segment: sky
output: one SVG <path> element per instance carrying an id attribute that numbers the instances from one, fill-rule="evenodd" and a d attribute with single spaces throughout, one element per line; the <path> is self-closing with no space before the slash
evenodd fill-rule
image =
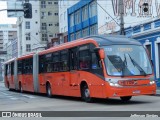
<path id="1" fill-rule="evenodd" d="M 7 11 L 0 11 L 0 24 L 16 24 L 16 18 L 8 18 L 7 15 Z M 0 10 L 5 9 L 7 9 L 7 3 L 3 1 L 0 1 Z"/>

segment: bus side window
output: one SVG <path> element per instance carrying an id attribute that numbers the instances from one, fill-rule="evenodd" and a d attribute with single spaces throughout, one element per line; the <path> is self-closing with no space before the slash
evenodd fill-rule
<path id="1" fill-rule="evenodd" d="M 44 55 L 40 56 L 39 57 L 39 73 L 43 73 L 44 71 Z"/>
<path id="2" fill-rule="evenodd" d="M 98 62 L 98 58 L 96 54 L 97 53 L 92 53 L 92 69 L 97 69 L 101 67 L 100 64 L 101 66 L 101 62 L 99 60 Z"/>
<path id="3" fill-rule="evenodd" d="M 5 67 L 5 76 L 7 76 L 8 66 L 8 64 L 6 64 Z"/>
<path id="4" fill-rule="evenodd" d="M 12 62 L 11 65 L 11 75 L 15 74 L 14 73 L 14 62 Z"/>
<path id="5" fill-rule="evenodd" d="M 51 57 L 53 57 L 52 53 L 48 53 L 50 54 L 46 54 L 45 56 L 45 60 L 46 66 L 45 64 L 46 68 L 46 72 L 52 72 L 53 70 L 53 66 L 52 68 L 53 64 L 53 58 Z"/>
<path id="6" fill-rule="evenodd" d="M 60 70 L 63 71 L 68 71 L 69 70 L 68 67 L 68 50 L 63 50 L 65 51 L 61 51 L 60 62 L 61 60 L 60 65 Z"/>
<path id="7" fill-rule="evenodd" d="M 90 57 L 89 50 L 81 50 L 83 51 L 79 51 L 79 68 L 82 69 L 90 69 Z"/>
<path id="8" fill-rule="evenodd" d="M 60 55 L 59 57 L 59 52 L 55 52 L 54 54 L 53 52 L 53 70 L 54 72 L 58 72 L 60 69 L 59 68 L 60 64 L 59 59 Z"/>
<path id="9" fill-rule="evenodd" d="M 69 67 L 70 65 L 69 69 L 72 70 L 77 70 L 78 69 L 77 64 L 78 66 L 78 53 L 77 52 L 78 48 L 76 47 L 69 49 Z"/>

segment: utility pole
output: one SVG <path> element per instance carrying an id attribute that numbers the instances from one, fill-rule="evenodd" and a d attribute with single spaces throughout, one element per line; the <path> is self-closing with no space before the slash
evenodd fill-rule
<path id="1" fill-rule="evenodd" d="M 124 24 L 124 5 L 123 0 L 119 0 L 119 7 L 120 21 L 120 35 L 125 35 Z"/>

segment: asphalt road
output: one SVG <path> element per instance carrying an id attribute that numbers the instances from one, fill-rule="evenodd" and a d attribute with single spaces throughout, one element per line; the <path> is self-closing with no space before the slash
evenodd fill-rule
<path id="1" fill-rule="evenodd" d="M 10 91 L 6 88 L 4 86 L 2 82 L 0 82 L 0 111 L 160 111 L 160 96 L 137 96 L 132 98 L 131 101 L 127 102 L 122 102 L 119 98 L 113 99 L 96 99 L 94 103 L 87 103 L 83 102 L 80 98 L 69 97 L 57 96 L 53 98 L 49 98 L 45 96 L 47 95 L 42 94 L 24 93 L 20 93 L 16 91 Z"/>

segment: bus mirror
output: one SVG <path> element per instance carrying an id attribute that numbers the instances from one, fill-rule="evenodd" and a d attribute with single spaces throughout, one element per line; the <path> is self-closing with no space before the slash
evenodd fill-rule
<path id="1" fill-rule="evenodd" d="M 97 55 L 98 55 L 100 59 L 104 59 L 105 57 L 104 49 L 102 48 L 95 48 L 94 50 Z"/>
<path id="2" fill-rule="evenodd" d="M 100 49 L 99 52 L 100 59 L 104 59 L 105 57 L 104 49 Z"/>

